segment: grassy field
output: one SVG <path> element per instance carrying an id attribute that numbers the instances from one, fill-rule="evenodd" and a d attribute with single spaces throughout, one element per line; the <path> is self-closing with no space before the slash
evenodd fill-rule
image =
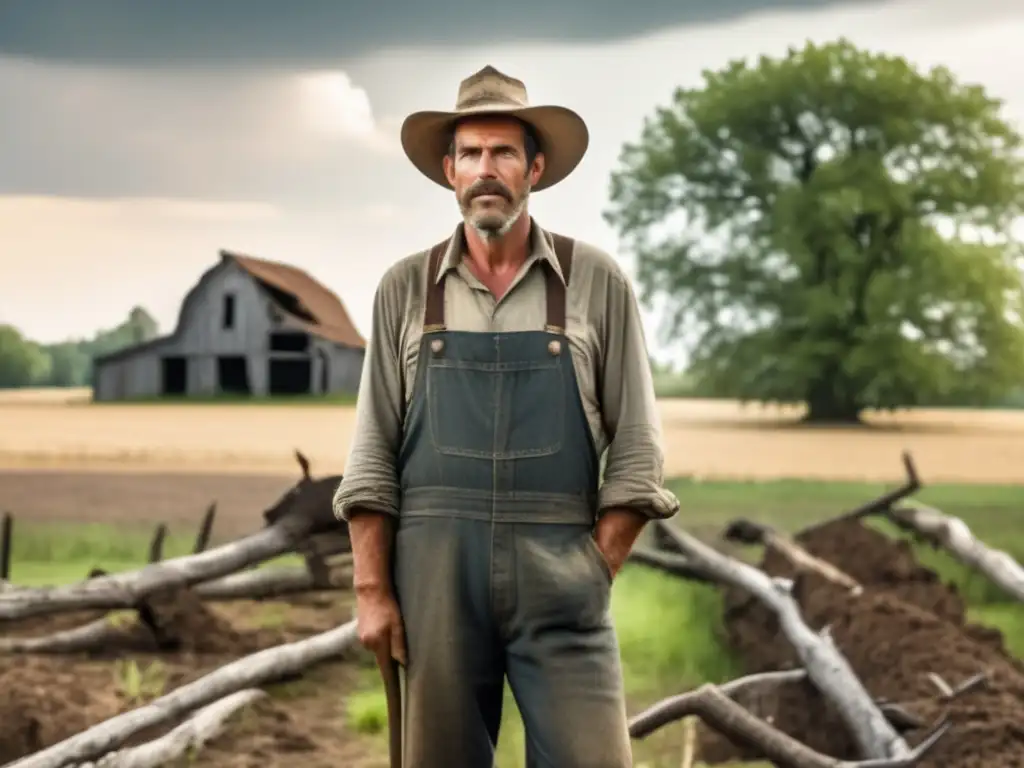
<path id="1" fill-rule="evenodd" d="M 738 666 L 718 640 L 720 605 L 716 592 L 708 587 L 672 579 L 638 567 L 626 567 L 614 586 L 612 608 L 619 634 L 630 703 L 633 711 L 658 699 L 706 682 L 722 681 L 736 674 Z M 890 487 L 886 484 L 788 480 L 761 482 L 680 480 L 670 483 L 683 504 L 678 523 L 706 537 L 714 537 L 727 521 L 741 516 L 790 531 L 858 505 Z M 38 584 L 79 580 L 93 565 L 115 570 L 138 566 L 149 535 L 149 529 L 124 530 L 100 524 L 20 525 L 12 547 L 16 582 Z M 917 498 L 964 519 L 980 537 L 1024 560 L 1024 486 L 994 485 L 933 484 L 920 493 Z M 1024 612 L 984 580 L 942 554 L 918 546 L 920 558 L 962 589 L 970 600 L 974 620 L 1000 628 L 1015 652 L 1024 656 Z M 375 675 L 369 670 L 347 699 L 345 710 L 349 724 L 364 733 L 379 733 L 385 722 L 384 701 Z M 669 728 L 636 746 L 638 767 L 657 754 L 663 761 L 646 765 L 670 765 L 663 757 L 679 750 L 680 729 Z M 510 696 L 499 765 L 508 768 L 519 765 L 523 734 Z M 170 535 L 165 547 L 168 555 L 188 552 L 192 537 Z"/>

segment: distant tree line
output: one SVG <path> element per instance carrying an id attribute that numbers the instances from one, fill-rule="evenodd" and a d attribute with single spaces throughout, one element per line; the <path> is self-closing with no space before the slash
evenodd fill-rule
<path id="1" fill-rule="evenodd" d="M 125 320 L 114 328 L 100 330 L 89 339 L 73 339 L 51 344 L 40 344 L 26 337 L 14 326 L 0 324 L 0 388 L 39 387 L 43 386 L 62 387 L 91 386 L 93 358 L 150 340 L 158 335 L 158 325 L 151 315 L 142 307 L 134 307 Z"/>

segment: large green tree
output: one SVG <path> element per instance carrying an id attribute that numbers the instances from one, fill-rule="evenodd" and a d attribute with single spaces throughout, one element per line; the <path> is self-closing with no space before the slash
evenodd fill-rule
<path id="1" fill-rule="evenodd" d="M 888 409 L 927 403 L 992 401 L 1024 379 L 1024 301 L 1018 249 L 1010 228 L 1024 206 L 1024 174 L 1020 137 L 1000 116 L 1000 104 L 977 86 L 961 84 L 944 68 L 921 73 L 901 58 L 862 51 L 842 40 L 823 46 L 808 45 L 781 58 L 732 63 L 720 71 L 705 73 L 703 88 L 677 89 L 670 104 L 646 120 L 639 142 L 625 145 L 611 184 L 611 204 L 605 216 L 637 259 L 641 295 L 648 304 L 660 298 L 672 337 L 692 337 L 693 371 L 702 390 L 747 400 L 806 403 L 811 421 L 855 421 L 866 407 Z"/>

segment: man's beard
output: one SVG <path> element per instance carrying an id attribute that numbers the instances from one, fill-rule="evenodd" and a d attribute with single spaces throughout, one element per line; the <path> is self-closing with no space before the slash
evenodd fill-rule
<path id="1" fill-rule="evenodd" d="M 464 196 L 465 203 L 460 205 L 465 223 L 473 228 L 484 242 L 491 242 L 499 239 L 511 230 L 526 209 L 530 193 L 530 186 L 526 187 L 511 211 L 487 210 L 474 214 L 471 207 L 471 200 L 479 195 L 492 194 L 500 195 L 507 201 L 512 201 L 511 193 L 500 181 L 486 180 L 477 183 L 468 189 Z"/>

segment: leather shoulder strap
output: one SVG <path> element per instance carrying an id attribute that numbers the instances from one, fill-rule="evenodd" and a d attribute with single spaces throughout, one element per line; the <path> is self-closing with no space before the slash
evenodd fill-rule
<path id="1" fill-rule="evenodd" d="M 436 280 L 441 261 L 447 250 L 450 238 L 437 244 L 431 249 L 427 263 L 426 286 L 426 295 L 424 321 L 424 332 L 445 330 L 445 305 L 444 296 L 446 279 Z"/>
<path id="2" fill-rule="evenodd" d="M 566 327 L 567 307 L 567 287 L 570 281 L 574 243 L 574 239 L 551 232 L 554 251 L 563 275 L 564 281 L 560 280 L 552 269 L 546 270 L 547 317 L 546 324 L 549 331 L 559 333 L 564 333 Z"/>
<path id="3" fill-rule="evenodd" d="M 554 250 L 564 277 L 564 281 L 567 286 L 570 283 L 573 253 L 575 242 L 572 238 L 558 234 L 552 233 Z"/>

